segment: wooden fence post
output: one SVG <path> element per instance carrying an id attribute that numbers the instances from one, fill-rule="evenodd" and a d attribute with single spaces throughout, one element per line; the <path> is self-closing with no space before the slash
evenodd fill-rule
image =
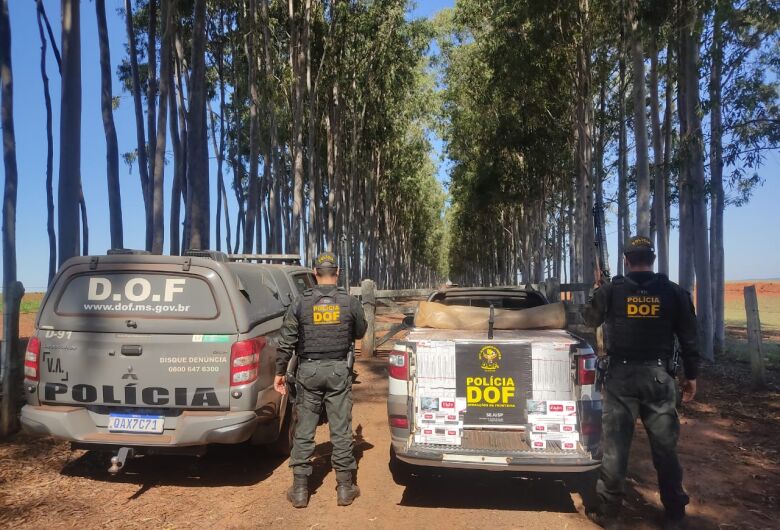
<path id="1" fill-rule="evenodd" d="M 560 302 L 561 298 L 561 289 L 560 280 L 556 278 L 550 278 L 545 281 L 546 293 L 545 293 L 550 303 Z"/>
<path id="2" fill-rule="evenodd" d="M 749 348 L 753 388 L 763 388 L 765 384 L 764 361 L 763 357 L 761 329 L 758 305 L 755 285 L 744 287 L 744 295 L 747 323 L 747 332 Z"/>
<path id="3" fill-rule="evenodd" d="M 362 353 L 368 352 L 371 356 L 374 354 L 376 338 L 375 333 L 376 296 L 376 290 L 375 281 L 368 279 L 364 279 L 361 284 L 362 296 L 362 302 L 366 318 L 368 324 L 365 336 L 362 341 Z"/>
<path id="4" fill-rule="evenodd" d="M 19 353 L 19 317 L 21 300 L 25 293 L 23 283 L 16 281 L 11 287 L 11 292 L 3 292 L 3 340 L 0 355 L 2 362 L 0 366 L 2 375 L 2 397 L 0 403 L 0 437 L 6 437 L 17 429 L 17 404 L 20 396 L 22 376 L 20 370 L 23 363 L 22 357 Z"/>

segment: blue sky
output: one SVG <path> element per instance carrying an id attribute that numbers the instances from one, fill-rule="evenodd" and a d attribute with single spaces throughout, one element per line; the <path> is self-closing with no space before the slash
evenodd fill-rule
<path id="1" fill-rule="evenodd" d="M 18 276 L 28 291 L 45 290 L 48 264 L 45 199 L 45 112 L 39 66 L 40 47 L 33 1 L 14 0 L 9 2 L 12 34 L 12 56 L 14 71 L 14 101 L 19 179 L 17 230 Z M 94 2 L 81 2 L 82 44 L 82 179 L 89 217 L 91 253 L 103 253 L 109 246 L 105 143 L 100 108 L 100 75 L 98 63 L 97 31 Z M 780 209 L 777 204 L 780 193 L 780 152 L 768 153 L 766 164 L 759 174 L 767 181 L 746 207 L 727 209 L 725 231 L 727 279 L 736 279 L 780 277 L 780 246 L 767 244 L 767 234 L 780 227 Z M 143 206 L 137 169 L 130 170 L 121 163 L 120 174 L 126 248 L 144 248 Z M 120 154 L 135 148 L 135 122 L 130 95 L 121 91 L 119 81 L 114 79 L 114 95 L 120 97 L 120 105 L 115 114 Z M 123 22 L 116 12 L 123 0 L 106 0 L 113 72 L 124 54 L 125 34 Z M 53 101 L 55 144 L 54 163 L 55 191 L 59 156 L 57 139 L 60 101 L 60 80 L 50 49 L 47 66 Z M 430 0 L 419 2 L 409 16 L 430 16 L 442 8 L 453 5 L 453 0 Z M 59 1 L 45 0 L 46 6 L 55 34 L 59 38 Z M 212 212 L 216 212 L 216 169 L 212 156 Z M 170 199 L 171 164 L 166 171 L 166 210 Z M 617 244 L 613 223 L 607 229 L 611 249 Z M 676 234 L 672 234 L 672 263 L 676 262 Z M 235 201 L 229 192 L 231 216 L 235 223 Z M 440 180 L 447 181 L 446 164 L 442 164 L 439 174 Z M 441 141 L 435 141 L 436 149 L 442 151 Z M 676 264 L 671 276 L 676 278 Z"/>

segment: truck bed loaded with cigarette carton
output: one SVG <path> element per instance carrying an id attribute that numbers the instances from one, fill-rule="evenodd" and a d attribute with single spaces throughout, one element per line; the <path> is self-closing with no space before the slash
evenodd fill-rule
<path id="1" fill-rule="evenodd" d="M 452 288 L 436 292 L 417 309 L 414 327 L 404 341 L 396 343 L 389 357 L 388 371 L 389 377 L 388 411 L 392 442 L 390 467 L 397 482 L 402 483 L 410 476 L 434 468 L 452 468 L 546 472 L 584 473 L 600 466 L 601 396 L 595 386 L 596 355 L 590 345 L 566 330 L 566 312 L 563 303 L 550 304 L 541 292 L 519 287 L 496 287 L 492 288 Z"/>

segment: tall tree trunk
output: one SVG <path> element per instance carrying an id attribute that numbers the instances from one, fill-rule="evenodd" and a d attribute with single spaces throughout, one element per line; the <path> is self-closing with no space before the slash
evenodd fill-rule
<path id="1" fill-rule="evenodd" d="M 335 155 L 334 151 L 335 147 L 333 126 L 332 122 L 333 108 L 332 98 L 328 95 L 328 110 L 325 117 L 325 121 L 327 149 L 327 169 L 328 191 L 328 210 L 327 233 L 327 249 L 332 252 L 336 252 L 335 235 L 335 200 L 336 196 L 335 183 Z"/>
<path id="2" fill-rule="evenodd" d="M 283 178 L 283 172 L 278 151 L 276 113 L 276 107 L 273 94 L 269 93 L 267 100 L 268 123 L 269 135 L 268 150 L 270 162 L 270 167 L 264 170 L 266 185 L 268 192 L 268 213 L 270 228 L 267 241 L 267 246 L 270 252 L 282 252 L 282 226 L 280 200 L 280 184 Z M 261 17 L 265 73 L 265 87 L 269 92 L 274 85 L 274 64 L 273 43 L 271 39 L 268 0 L 261 0 Z"/>
<path id="3" fill-rule="evenodd" d="M 704 359 L 714 361 L 713 346 L 712 293 L 711 288 L 707 210 L 705 202 L 706 192 L 704 170 L 703 137 L 700 116 L 700 104 L 698 86 L 698 65 L 699 33 L 697 29 L 701 16 L 693 5 L 689 5 L 689 24 L 685 25 L 687 48 L 685 68 L 688 88 L 686 92 L 688 120 L 688 140 L 690 167 L 691 214 L 693 219 L 692 228 L 694 243 L 694 266 L 696 278 L 696 294 L 701 352 Z"/>
<path id="4" fill-rule="evenodd" d="M 678 255 L 679 285 L 689 292 L 693 292 L 694 284 L 694 274 L 693 261 L 690 250 L 694 243 L 693 238 L 690 195 L 690 143 L 688 139 L 689 131 L 688 92 L 691 82 L 686 71 L 687 57 L 689 53 L 684 22 L 679 31 L 678 72 L 678 114 L 681 143 L 681 165 L 678 184 L 679 204 L 679 242 Z M 679 0 L 678 5 L 678 11 L 682 14 L 686 4 L 685 0 Z"/>
<path id="5" fill-rule="evenodd" d="M 633 87 L 634 127 L 636 150 L 637 200 L 637 233 L 646 236 L 650 235 L 650 186 L 646 116 L 644 65 L 644 54 L 637 16 L 637 0 L 627 0 L 626 23 L 630 34 L 633 77 Z"/>
<path id="6" fill-rule="evenodd" d="M 709 93 L 710 99 L 710 165 L 711 175 L 710 186 L 712 197 L 711 210 L 710 251 L 714 336 L 713 348 L 715 356 L 719 356 L 723 351 L 725 339 L 724 312 L 724 284 L 725 280 L 724 259 L 723 223 L 725 203 L 724 199 L 723 176 L 722 115 L 721 98 L 722 92 L 723 36 L 721 25 L 724 21 L 723 13 L 724 9 L 723 0 L 716 1 L 711 50 L 711 69 Z"/>
<path id="7" fill-rule="evenodd" d="M 583 283 L 591 284 L 595 281 L 594 226 L 592 219 L 593 197 L 592 151 L 593 114 L 590 79 L 591 77 L 589 21 L 589 0 L 579 0 L 578 17 L 582 35 L 582 41 L 577 48 L 576 74 L 577 78 L 577 119 L 577 186 L 576 219 L 578 241 L 576 250 L 581 259 L 575 261 L 578 268 L 578 277 Z"/>
<path id="8" fill-rule="evenodd" d="M 658 257 L 658 271 L 668 275 L 668 235 L 666 231 L 666 191 L 663 158 L 662 135 L 660 117 L 660 105 L 658 87 L 658 52 L 657 35 L 655 33 L 651 39 L 651 66 L 650 81 L 651 103 L 651 121 L 653 145 L 654 163 L 653 173 L 654 177 L 654 187 L 653 204 L 655 225 L 652 229 L 656 234 L 656 250 Z"/>
<path id="9" fill-rule="evenodd" d="M 231 245 L 231 227 L 223 169 L 225 153 L 226 135 L 225 120 L 226 98 L 224 63 L 224 42 L 220 41 L 219 50 L 217 57 L 217 68 L 219 80 L 220 109 L 219 118 L 220 133 L 219 134 L 219 146 L 215 150 L 217 157 L 218 181 L 218 205 L 221 198 L 222 209 L 218 207 L 217 224 L 217 250 L 220 250 L 220 209 L 224 210 L 226 233 L 226 250 L 229 254 Z M 221 9 L 219 17 L 219 26 L 220 36 L 225 32 L 225 12 Z"/>
<path id="10" fill-rule="evenodd" d="M 603 208 L 604 204 L 603 190 L 605 177 L 604 164 L 607 137 L 606 126 L 606 108 L 607 72 L 600 76 L 599 83 L 599 113 L 597 142 L 595 150 L 594 172 L 595 176 L 595 207 L 601 209 L 601 214 L 598 219 L 599 229 L 602 234 L 606 234 L 606 221 Z M 609 254 L 607 246 L 606 237 L 599 243 L 604 245 L 603 252 L 606 263 L 601 265 L 604 267 L 609 267 Z M 543 281 L 545 277 L 541 276 L 538 280 Z M 543 189 L 548 189 L 546 184 Z"/>
<path id="11" fill-rule="evenodd" d="M 157 125 L 156 144 L 153 178 L 153 224 L 154 222 L 152 253 L 162 255 L 164 243 L 164 180 L 165 154 L 167 138 L 167 115 L 168 95 L 170 91 L 170 68 L 172 45 L 172 17 L 171 10 L 176 8 L 176 2 L 162 1 L 161 19 L 163 24 L 163 32 L 161 41 L 160 62 L 159 113 Z"/>
<path id="12" fill-rule="evenodd" d="M 150 179 L 143 111 L 140 78 L 137 55 L 137 47 L 133 19 L 132 4 L 131 0 L 125 0 L 125 18 L 128 43 L 128 50 L 131 68 L 132 90 L 134 105 L 136 125 L 137 159 L 145 210 L 146 236 L 146 249 L 151 250 L 153 220 L 152 213 L 152 207 L 150 199 Z"/>
<path id="13" fill-rule="evenodd" d="M 189 95 L 188 130 L 188 163 L 187 176 L 188 180 L 186 205 L 188 222 L 188 247 L 196 249 L 208 249 L 210 242 L 210 198 L 206 117 L 206 83 L 205 52 L 206 30 L 206 0 L 195 0 L 192 43 L 191 78 L 191 91 Z"/>
<path id="14" fill-rule="evenodd" d="M 312 57 L 311 46 L 312 0 L 305 0 L 305 10 L 303 40 L 303 44 L 305 55 L 306 89 L 308 100 L 308 128 L 307 141 L 308 163 L 308 216 L 307 251 L 308 261 L 312 261 L 319 247 L 320 230 L 318 216 L 320 195 L 317 161 L 318 157 L 316 153 L 318 122 L 319 117 L 316 105 L 316 95 L 312 85 Z"/>
<path id="15" fill-rule="evenodd" d="M 60 135 L 60 160 L 58 190 L 58 205 L 59 261 L 60 265 L 70 258 L 80 254 L 79 216 L 79 206 L 81 195 L 80 156 L 81 140 L 81 69 L 80 46 L 80 0 L 61 0 L 62 31 L 62 77 Z"/>
<path id="16" fill-rule="evenodd" d="M 47 141 L 46 178 L 47 230 L 49 249 L 49 265 L 47 286 L 51 283 L 57 268 L 57 245 L 54 224 L 53 170 L 53 129 L 52 106 L 46 63 L 47 42 L 42 23 L 44 12 L 42 0 L 36 0 L 37 10 L 37 21 L 41 45 L 41 56 L 40 67 L 43 86 L 46 112 L 46 131 Z"/>
<path id="17" fill-rule="evenodd" d="M 673 86 L 674 82 L 673 73 L 673 49 L 675 40 L 674 35 L 670 35 L 667 47 L 666 67 L 667 75 L 665 92 L 664 127 L 664 148 L 663 171 L 665 194 L 665 232 L 667 236 L 667 244 L 666 253 L 662 254 L 659 248 L 659 270 L 669 270 L 669 258 L 668 237 L 671 231 L 671 195 L 670 191 L 671 165 L 671 156 L 673 147 L 672 126 L 673 128 L 672 119 L 674 102 L 673 97 Z"/>
<path id="18" fill-rule="evenodd" d="M 16 217 L 18 176 L 13 109 L 13 77 L 11 44 L 11 31 L 7 0 L 0 0 L 0 98 L 4 172 L 4 197 L 2 213 L 3 286 L 2 307 L 3 314 L 2 353 L 0 357 L 0 370 L 4 395 L 0 405 L 0 436 L 7 436 L 17 428 L 18 397 L 21 393 L 19 372 L 22 362 L 18 341 L 19 329 L 19 305 L 24 290 L 17 278 L 16 233 Z"/>
<path id="19" fill-rule="evenodd" d="M 617 227 L 617 274 L 622 276 L 624 267 L 623 256 L 625 243 L 628 238 L 626 234 L 630 234 L 630 219 L 628 203 L 627 164 L 627 137 L 626 114 L 626 91 L 627 85 L 626 74 L 624 33 L 621 29 L 621 45 L 619 55 L 619 86 L 618 91 L 619 103 L 618 110 L 619 114 L 618 159 L 618 204 Z"/>
<path id="20" fill-rule="evenodd" d="M 83 192 L 83 186 L 79 191 L 79 208 L 81 220 L 82 240 L 82 255 L 89 255 L 89 232 L 87 211 L 86 204 Z"/>
<path id="21" fill-rule="evenodd" d="M 301 226 L 303 210 L 303 181 L 304 177 L 303 156 L 303 95 L 305 82 L 303 68 L 304 61 L 303 50 L 300 40 L 298 18 L 295 11 L 295 0 L 288 0 L 288 7 L 290 23 L 290 60 L 292 67 L 292 110 L 292 121 L 291 138 L 293 161 L 293 187 L 291 228 L 288 234 L 287 248 L 288 252 L 299 253 L 301 248 Z"/>
<path id="22" fill-rule="evenodd" d="M 110 235 L 112 248 L 123 248 L 123 234 L 121 200 L 119 177 L 119 160 L 117 136 L 113 116 L 112 77 L 105 7 L 105 0 L 95 0 L 99 41 L 101 78 L 101 108 L 106 140 L 107 154 L 107 181 L 109 204 Z"/>
<path id="23" fill-rule="evenodd" d="M 148 6 L 147 77 L 147 118 L 149 161 L 149 174 L 152 178 L 155 174 L 156 156 L 156 148 L 157 142 L 156 138 L 157 116 L 156 112 L 157 96 L 157 8 L 158 0 L 149 0 Z M 150 201 L 154 210 L 154 183 L 150 182 Z M 152 225 L 152 246 L 154 237 L 154 225 Z M 154 221 L 154 211 L 152 216 Z"/>
<path id="24" fill-rule="evenodd" d="M 249 108 L 250 121 L 249 146 L 249 189 L 246 213 L 246 222 L 244 228 L 244 240 L 243 247 L 244 253 L 251 254 L 254 242 L 254 234 L 259 203 L 258 180 L 259 140 L 259 122 L 258 101 L 259 101 L 255 44 L 256 40 L 256 5 L 255 0 L 250 0 L 248 13 L 246 15 L 248 24 L 248 30 L 245 34 L 245 48 L 248 61 L 248 86 L 250 95 Z"/>
<path id="25" fill-rule="evenodd" d="M 180 247 L 180 210 L 182 190 L 181 186 L 186 165 L 186 160 L 184 154 L 184 147 L 179 130 L 180 124 L 176 121 L 179 114 L 176 92 L 180 88 L 175 80 L 174 68 L 169 70 L 169 78 L 168 83 L 170 88 L 169 97 L 169 127 L 174 158 L 174 170 L 171 188 L 171 200 L 169 226 L 169 250 L 171 255 L 179 255 Z M 178 25 L 174 23 L 173 32 L 178 31 Z"/>

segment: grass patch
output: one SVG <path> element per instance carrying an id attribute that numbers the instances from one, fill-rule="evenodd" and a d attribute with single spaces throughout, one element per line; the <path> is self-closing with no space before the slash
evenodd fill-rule
<path id="1" fill-rule="evenodd" d="M 768 296 L 758 293 L 759 316 L 761 321 L 762 330 L 780 331 L 780 297 L 776 296 Z M 746 316 L 743 298 L 734 298 L 726 300 L 724 311 L 724 318 L 726 326 L 742 327 L 746 327 Z"/>
<path id="2" fill-rule="evenodd" d="M 40 308 L 43 296 L 43 293 L 30 293 L 23 296 L 20 306 L 20 311 L 22 314 L 27 313 L 37 313 Z M 3 297 L 0 293 L 0 315 L 2 312 Z"/>
<path id="3" fill-rule="evenodd" d="M 729 334 L 726 335 L 725 355 L 730 358 L 742 362 L 750 363 L 750 353 L 747 340 L 743 338 Z M 764 355 L 765 365 L 767 369 L 780 369 L 780 341 L 764 339 L 762 345 L 762 350 Z"/>

